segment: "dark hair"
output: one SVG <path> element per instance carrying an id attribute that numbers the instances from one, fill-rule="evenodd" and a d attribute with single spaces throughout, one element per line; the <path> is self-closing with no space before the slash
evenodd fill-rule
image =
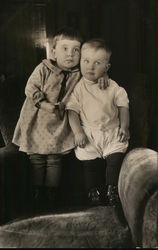
<path id="1" fill-rule="evenodd" d="M 82 48 L 83 49 L 87 47 L 89 47 L 93 48 L 97 50 L 100 49 L 104 49 L 109 55 L 109 59 L 110 59 L 112 52 L 111 50 L 106 43 L 104 39 L 100 38 L 92 38 L 94 39 L 87 40 L 87 41 L 83 43 Z"/>
<path id="2" fill-rule="evenodd" d="M 57 31 L 53 38 L 53 43 L 52 45 L 54 49 L 56 46 L 57 41 L 62 39 L 67 38 L 72 40 L 76 40 L 80 42 L 82 45 L 83 39 L 83 38 L 80 32 L 76 29 L 72 27 L 68 27 L 66 26 Z"/>

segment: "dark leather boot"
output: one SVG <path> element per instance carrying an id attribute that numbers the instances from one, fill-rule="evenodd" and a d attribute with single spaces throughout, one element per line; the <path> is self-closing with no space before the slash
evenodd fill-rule
<path id="1" fill-rule="evenodd" d="M 100 197 L 100 193 L 97 188 L 92 188 L 88 193 L 88 205 L 93 206 L 98 206 L 102 204 Z"/>
<path id="2" fill-rule="evenodd" d="M 113 206 L 115 207 L 120 205 L 120 200 L 118 192 L 118 187 L 114 185 L 108 185 L 107 190 L 107 200 L 106 205 L 109 206 Z"/>
<path id="3" fill-rule="evenodd" d="M 43 186 L 34 186 L 33 189 L 33 212 L 37 213 L 38 212 L 42 212 L 44 208 L 44 190 Z"/>
<path id="4" fill-rule="evenodd" d="M 45 187 L 45 209 L 48 213 L 49 212 L 53 211 L 56 207 L 56 202 L 57 188 L 53 187 Z"/>

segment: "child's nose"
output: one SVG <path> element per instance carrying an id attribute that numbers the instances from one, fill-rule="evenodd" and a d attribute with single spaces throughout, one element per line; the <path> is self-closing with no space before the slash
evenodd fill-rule
<path id="1" fill-rule="evenodd" d="M 68 52 L 68 56 L 73 56 L 73 54 L 74 54 L 72 49 L 69 49 Z"/>
<path id="2" fill-rule="evenodd" d="M 89 63 L 88 67 L 89 65 L 89 69 L 94 70 L 94 63 Z"/>

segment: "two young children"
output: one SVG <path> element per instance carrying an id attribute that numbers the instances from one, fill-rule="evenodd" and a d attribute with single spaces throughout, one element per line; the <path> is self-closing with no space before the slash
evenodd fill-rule
<path id="1" fill-rule="evenodd" d="M 80 60 L 80 50 L 82 42 L 82 38 L 78 32 L 70 28 L 64 28 L 55 35 L 53 42 L 53 59 L 44 59 L 34 70 L 27 82 L 25 90 L 26 98 L 21 111 L 20 115 L 13 137 L 13 143 L 19 146 L 19 150 L 27 153 L 29 157 L 31 164 L 33 191 L 33 198 L 35 210 L 39 208 L 41 204 L 45 204 L 47 209 L 53 209 L 55 197 L 57 192 L 61 177 L 62 165 L 62 158 L 64 154 L 67 154 L 75 147 L 73 134 L 69 125 L 67 113 L 65 111 L 65 107 L 73 89 L 80 79 L 81 76 L 79 64 Z M 107 83 L 107 77 L 105 73 L 100 80 L 101 87 Z"/>
<path id="2" fill-rule="evenodd" d="M 94 159 L 101 158 L 106 159 L 107 165 L 106 176 L 108 186 L 107 195 L 109 198 L 108 205 L 114 205 L 117 194 L 117 183 L 122 160 L 122 155 L 126 150 L 128 145 L 129 133 L 128 129 L 129 125 L 128 100 L 127 94 L 123 88 L 119 87 L 117 83 L 110 79 L 110 84 L 107 88 L 108 77 L 107 72 L 110 66 L 109 61 L 111 52 L 106 47 L 103 41 L 93 40 L 85 43 L 82 47 L 81 60 L 81 73 L 80 74 L 80 53 L 82 42 L 81 36 L 74 30 L 70 28 L 61 30 L 54 38 L 53 51 L 53 59 L 45 59 L 36 67 L 29 78 L 25 89 L 26 99 L 23 105 L 20 115 L 13 137 L 13 143 L 19 146 L 19 150 L 28 153 L 32 168 L 33 197 L 35 209 L 40 208 L 40 204 L 44 203 L 48 209 L 53 209 L 55 198 L 60 181 L 62 168 L 61 160 L 64 154 L 68 154 L 75 147 L 76 157 L 84 162 L 85 168 L 85 173 L 89 173 L 89 169 L 93 168 Z M 93 181 L 96 176 L 87 174 L 86 179 L 91 183 L 88 187 L 88 196 L 93 206 L 101 203 L 97 187 Z"/>

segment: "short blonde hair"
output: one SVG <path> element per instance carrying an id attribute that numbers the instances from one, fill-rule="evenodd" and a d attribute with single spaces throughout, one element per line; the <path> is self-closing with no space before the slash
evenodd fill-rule
<path id="1" fill-rule="evenodd" d="M 108 55 L 108 59 L 109 61 L 112 54 L 112 52 L 105 42 L 105 40 L 100 38 L 93 38 L 95 39 L 91 39 L 83 43 L 81 50 L 82 53 L 82 50 L 89 48 L 92 48 L 96 50 L 101 49 L 105 50 Z"/>

